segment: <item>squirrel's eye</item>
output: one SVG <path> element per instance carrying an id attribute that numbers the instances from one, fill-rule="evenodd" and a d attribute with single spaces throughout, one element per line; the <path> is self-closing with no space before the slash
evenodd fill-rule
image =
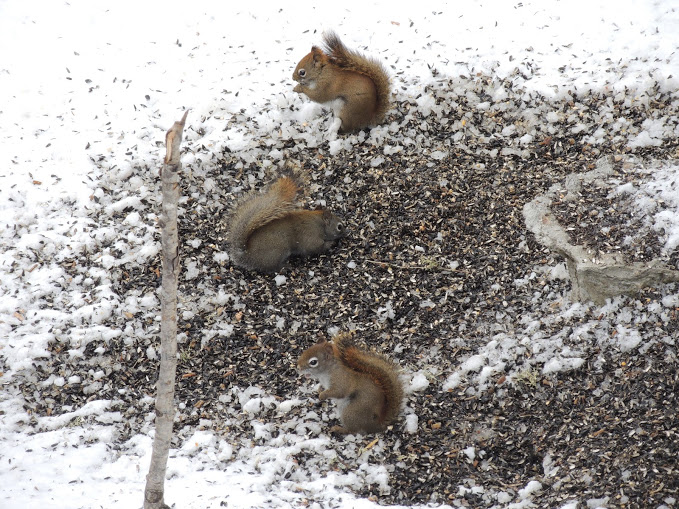
<path id="1" fill-rule="evenodd" d="M 306 73 L 305 68 L 304 70 L 303 68 L 298 70 L 298 75 L 301 77 L 305 77 Z"/>
<path id="2" fill-rule="evenodd" d="M 308 363 L 311 368 L 316 367 L 318 364 L 318 359 L 314 357 L 315 358 L 311 358 Z"/>

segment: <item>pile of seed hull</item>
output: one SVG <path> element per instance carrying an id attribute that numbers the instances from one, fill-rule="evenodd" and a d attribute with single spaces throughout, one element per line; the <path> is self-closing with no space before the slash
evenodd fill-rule
<path id="1" fill-rule="evenodd" d="M 585 362 L 577 369 L 545 374 L 527 351 L 518 354 L 481 387 L 471 375 L 450 390 L 443 390 L 445 379 L 498 332 L 511 333 L 525 315 L 538 316 L 554 303 L 568 299 L 569 282 L 537 267 L 553 267 L 563 262 L 537 243 L 523 223 L 522 206 L 570 174 L 589 171 L 603 155 L 623 159 L 629 154 L 648 161 L 678 157 L 679 143 L 669 137 L 659 146 L 631 150 L 627 143 L 645 119 L 660 115 L 677 117 L 676 104 L 665 94 L 649 92 L 648 101 L 629 101 L 625 95 L 577 94 L 550 100 L 495 77 L 442 79 L 426 89 L 437 105 L 425 117 L 415 98 L 397 94 L 382 137 L 353 137 L 352 147 L 333 154 L 325 140 L 313 144 L 260 131 L 252 118 L 234 117 L 225 128 L 238 124 L 253 130 L 255 151 L 212 153 L 206 147 L 190 147 L 197 160 L 183 177 L 180 229 L 182 264 L 194 271 L 180 278 L 177 444 L 204 424 L 237 447 L 266 446 L 266 440 L 255 437 L 251 418 L 231 391 L 256 386 L 279 402 L 299 398 L 305 402 L 284 415 L 272 408 L 259 413 L 257 420 L 274 424 L 274 436 L 290 433 L 289 422 L 329 417 L 320 424 L 324 433 L 333 423 L 333 403 L 317 401 L 310 386 L 293 369 L 297 356 L 307 347 L 335 330 L 355 329 L 357 342 L 388 354 L 408 373 L 425 373 L 429 386 L 408 394 L 405 413 L 418 415 L 416 432 L 407 432 L 404 417 L 382 435 L 370 461 L 389 470 L 388 490 L 371 483 L 358 469 L 364 460 L 348 452 L 369 444 L 374 437 L 335 437 L 327 444 L 337 455 L 332 462 L 306 451 L 293 458 L 300 472 L 358 472 L 359 479 L 350 490 L 384 504 L 448 503 L 470 507 L 490 507 L 512 499 L 533 479 L 542 485 L 531 497 L 538 507 L 557 507 L 564 502 L 594 500 L 607 506 L 654 507 L 679 498 L 679 450 L 677 317 L 637 325 L 647 350 L 604 349 L 591 337 L 571 346 L 580 350 Z M 148 347 L 157 345 L 159 324 L 153 315 L 140 313 L 133 316 L 111 316 L 106 325 L 146 332 L 139 340 L 91 340 L 83 358 L 71 356 L 58 341 L 51 345 L 52 357 L 36 364 L 35 372 L 23 380 L 22 393 L 36 415 L 55 415 L 93 398 L 113 400 L 124 416 L 113 448 L 124 448 L 125 440 L 147 428 L 158 364 Z M 345 218 L 349 234 L 331 254 L 305 260 L 294 259 L 282 271 L 285 281 L 233 267 L 226 257 L 230 206 L 246 192 L 274 179 L 283 163 L 263 168 L 262 161 L 272 149 L 305 170 L 308 191 L 301 201 L 310 208 L 322 201 Z M 602 192 L 585 186 L 578 207 L 556 203 L 554 209 L 578 239 L 601 251 L 617 248 L 621 236 L 594 234 L 580 225 L 593 207 L 611 208 Z M 154 293 L 160 284 L 160 259 L 148 264 L 129 264 L 114 270 L 114 292 L 121 295 Z M 41 386 L 53 372 L 89 378 L 93 364 L 107 372 L 96 394 L 84 394 L 79 386 Z M 541 322 L 541 331 L 547 336 L 598 318 L 598 308 L 592 306 L 570 318 Z M 640 312 L 678 289 L 672 285 L 625 298 L 624 303 Z M 662 249 L 658 235 L 646 235 L 627 258 L 644 259 Z M 612 132 L 593 140 L 593 133 L 625 117 L 628 135 Z M 495 103 L 490 92 L 503 84 L 509 94 Z M 561 113 L 558 123 L 542 120 L 550 110 Z M 93 260 L 73 259 L 73 274 Z M 330 125 L 333 114 L 327 111 L 318 125 Z M 157 185 L 155 173 L 144 174 L 149 186 Z M 307 494 L 306 504 L 323 495 Z M 159 213 L 158 202 L 146 205 Z M 286 482 L 285 472 L 273 482 Z"/>

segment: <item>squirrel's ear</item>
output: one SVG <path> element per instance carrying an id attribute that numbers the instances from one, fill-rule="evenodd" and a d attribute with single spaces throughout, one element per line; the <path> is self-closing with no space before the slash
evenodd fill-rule
<path id="1" fill-rule="evenodd" d="M 320 48 L 316 46 L 312 46 L 311 52 L 313 61 L 315 63 L 322 61 L 325 56 L 323 52 Z"/>
<path id="2" fill-rule="evenodd" d="M 322 346 L 324 355 L 328 358 L 332 357 L 333 355 L 333 345 L 329 342 L 326 341 Z"/>

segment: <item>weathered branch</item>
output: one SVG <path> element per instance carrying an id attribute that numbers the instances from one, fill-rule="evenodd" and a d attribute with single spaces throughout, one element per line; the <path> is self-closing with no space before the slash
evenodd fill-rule
<path id="1" fill-rule="evenodd" d="M 155 432 L 151 462 L 147 479 L 144 497 L 144 509 L 163 509 L 168 508 L 164 501 L 164 482 L 172 436 L 172 430 L 175 411 L 174 402 L 175 380 L 177 360 L 177 288 L 179 265 L 177 214 L 180 188 L 179 183 L 179 173 L 181 169 L 180 148 L 187 111 L 181 121 L 175 123 L 166 135 L 166 155 L 161 173 L 162 203 L 162 211 L 160 219 L 162 255 L 161 320 L 161 331 L 160 366 L 157 386 Z"/>

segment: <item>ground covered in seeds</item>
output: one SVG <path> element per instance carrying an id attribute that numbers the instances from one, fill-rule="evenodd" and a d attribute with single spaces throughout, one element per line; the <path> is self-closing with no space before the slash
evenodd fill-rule
<path id="1" fill-rule="evenodd" d="M 627 263 L 661 260 L 674 269 L 679 269 L 679 252 L 675 247 L 665 248 L 669 234 L 659 225 L 654 224 L 653 216 L 676 213 L 661 198 L 644 195 L 643 189 L 662 168 L 644 168 L 642 163 L 634 159 L 625 160 L 619 155 L 614 158 L 615 171 L 612 175 L 590 182 L 582 184 L 575 197 L 570 197 L 565 189 L 561 194 L 561 199 L 552 204 L 552 209 L 556 218 L 560 223 L 567 224 L 572 243 L 582 245 L 595 251 L 594 256 L 616 253 Z M 665 162 L 672 170 L 676 171 L 676 163 Z M 636 194 L 624 191 L 629 189 L 636 190 Z M 668 192 L 676 192 L 669 188 Z"/>
<path id="2" fill-rule="evenodd" d="M 423 109 L 423 98 L 398 95 L 386 123 L 365 134 L 319 140 L 299 134 L 333 122 L 329 111 L 309 125 L 261 125 L 260 119 L 232 117 L 227 126 L 248 126 L 259 141 L 255 147 L 218 153 L 194 145 L 183 177 L 180 234 L 183 269 L 180 284 L 177 446 L 201 428 L 216 432 L 241 454 L 263 454 L 258 467 L 272 484 L 298 483 L 318 475 L 336 475 L 336 483 L 383 504 L 447 503 L 458 506 L 487 507 L 532 501 L 538 507 L 558 507 L 569 502 L 632 507 L 673 506 L 679 498 L 679 442 L 676 284 L 597 306 L 570 302 L 563 262 L 535 242 L 523 224 L 522 205 L 571 174 L 590 170 L 602 156 L 614 157 L 621 173 L 628 155 L 648 161 L 679 158 L 679 141 L 666 137 L 646 146 L 630 147 L 630 140 L 643 131 L 643 121 L 660 115 L 677 119 L 678 99 L 658 90 L 637 98 L 623 93 L 570 95 L 552 99 L 524 91 L 521 77 L 474 76 L 440 80 L 424 92 L 430 105 Z M 37 415 L 57 415 L 88 400 L 78 384 L 37 388 L 56 373 L 96 384 L 96 399 L 111 399 L 124 416 L 112 448 L 148 427 L 157 363 L 158 322 L 154 310 L 140 306 L 135 312 L 107 317 L 106 325 L 136 334 L 89 340 L 83 357 L 71 357 L 67 345 L 51 342 L 51 355 L 23 385 L 24 397 Z M 350 234 L 329 256 L 293 261 L 277 277 L 246 272 L 230 265 L 227 254 L 229 210 L 242 193 L 264 186 L 290 161 L 304 170 L 307 183 L 306 206 L 325 204 L 344 217 Z M 386 353 L 401 365 L 409 389 L 403 417 L 380 437 L 338 437 L 311 446 L 309 441 L 326 433 L 334 420 L 334 404 L 318 402 L 312 386 L 293 369 L 297 356 L 313 342 L 347 328 L 356 331 L 357 342 Z M 610 209 L 607 196 L 585 187 L 582 199 L 597 204 L 575 210 L 554 205 L 576 238 L 602 250 L 617 246 L 633 223 L 621 221 L 601 237 L 580 227 L 592 208 Z M 129 263 L 115 269 L 111 291 L 126 300 L 154 293 L 159 284 L 160 262 L 157 255 L 150 264 Z M 647 235 L 628 259 L 641 260 L 662 250 L 658 235 Z M 64 261 L 74 278 L 91 262 L 84 257 Z M 125 241 L 109 243 L 108 255 L 125 256 Z M 128 210 L 97 218 L 103 224 L 122 220 Z M 322 494 L 300 493 L 304 504 L 322 500 Z M 140 172 L 149 188 L 156 185 L 156 175 Z M 120 199 L 128 190 L 113 186 L 107 191 Z M 275 449 L 287 455 L 287 463 L 266 453 Z"/>

